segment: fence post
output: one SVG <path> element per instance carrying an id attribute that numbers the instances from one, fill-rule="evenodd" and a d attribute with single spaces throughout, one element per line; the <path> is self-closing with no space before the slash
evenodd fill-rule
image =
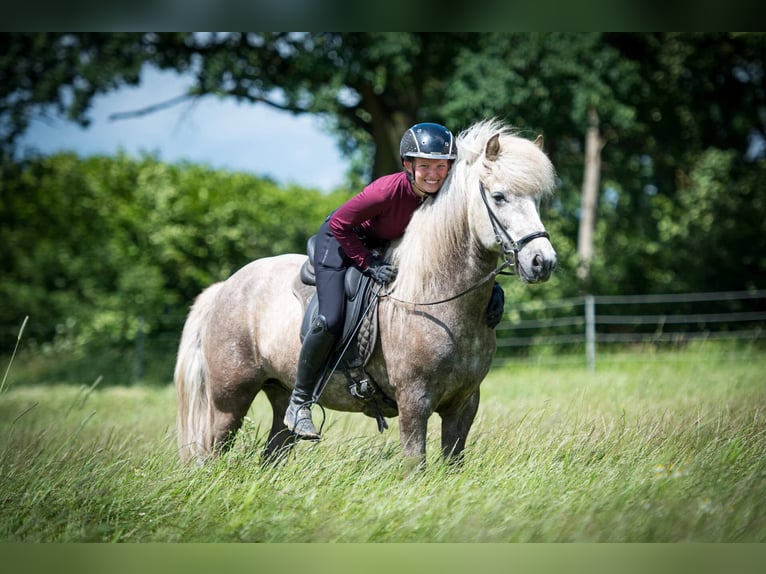
<path id="1" fill-rule="evenodd" d="M 143 382 L 144 372 L 144 355 L 145 343 L 144 322 L 143 317 L 139 315 L 137 319 L 136 347 L 135 352 L 135 378 L 137 383 L 140 384 Z"/>
<path id="2" fill-rule="evenodd" d="M 595 371 L 596 353 L 595 314 L 595 298 L 591 295 L 586 295 L 584 300 L 585 324 L 585 337 L 586 359 L 586 364 L 589 371 Z"/>

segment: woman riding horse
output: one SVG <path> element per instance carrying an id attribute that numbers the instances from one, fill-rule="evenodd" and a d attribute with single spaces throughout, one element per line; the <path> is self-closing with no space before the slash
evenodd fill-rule
<path id="1" fill-rule="evenodd" d="M 397 175 L 416 203 L 403 235 L 386 248 L 386 259 L 400 271 L 376 300 L 377 335 L 364 371 L 384 399 L 378 405 L 380 412 L 372 413 L 338 372 L 320 381 L 321 398 L 305 398 L 332 410 L 398 418 L 402 454 L 408 462 L 425 463 L 429 419 L 437 413 L 440 418 L 441 450 L 444 460 L 461 460 L 479 407 L 481 384 L 490 370 L 497 343 L 495 332 L 487 326 L 486 310 L 494 289 L 490 280 L 507 269 L 526 285 L 548 281 L 557 265 L 557 255 L 540 217 L 540 200 L 556 190 L 555 168 L 543 150 L 542 136 L 531 141 L 495 118 L 474 123 L 455 138 L 457 157 L 451 161 L 452 143 L 442 130 L 442 151 L 448 168 L 447 175 L 419 173 L 422 158 L 411 155 L 423 149 L 430 131 L 413 129 L 414 149 L 404 149 L 406 173 Z M 313 358 L 299 366 L 306 293 L 299 279 L 306 254 L 288 253 L 253 260 L 226 279 L 208 286 L 196 297 L 183 328 L 174 374 L 177 399 L 178 447 L 181 460 L 202 464 L 231 448 L 255 397 L 264 394 L 273 411 L 263 453 L 264 461 L 277 462 L 293 447 L 298 437 L 284 422 L 297 372 L 305 389 L 313 383 L 311 371 L 318 372 Z M 342 265 L 357 265 L 338 243 L 333 245 Z M 420 205 L 416 186 L 434 194 Z M 375 216 L 356 214 L 360 222 L 375 227 Z M 369 274 L 381 267 L 365 260 Z M 378 238 L 360 227 L 367 241 Z"/>
<path id="2" fill-rule="evenodd" d="M 317 233 L 314 262 L 318 303 L 318 313 L 303 341 L 298 361 L 296 382 L 283 422 L 298 438 L 317 440 L 320 436 L 312 420 L 310 406 L 318 397 L 313 396 L 315 387 L 343 327 L 345 298 L 344 277 L 349 266 L 354 265 L 378 283 L 385 284 L 395 279 L 397 269 L 378 255 L 388 242 L 402 236 L 415 210 L 440 190 L 457 156 L 455 139 L 449 129 L 437 123 L 417 123 L 405 132 L 400 143 L 400 155 L 404 171 L 382 177 L 372 182 L 360 193 L 343 204 L 326 219 Z M 495 327 L 502 316 L 504 297 L 501 287 L 496 282 L 487 311 L 487 325 Z"/>

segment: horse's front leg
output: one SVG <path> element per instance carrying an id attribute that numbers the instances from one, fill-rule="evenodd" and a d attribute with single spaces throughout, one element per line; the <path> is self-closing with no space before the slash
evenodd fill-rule
<path id="1" fill-rule="evenodd" d="M 480 400 L 480 394 L 477 388 L 467 399 L 457 404 L 450 405 L 447 409 L 438 411 L 442 419 L 441 438 L 442 453 L 445 460 L 452 462 L 461 463 L 468 435 L 476 415 Z"/>
<path id="2" fill-rule="evenodd" d="M 406 465 L 413 467 L 421 467 L 425 462 L 427 426 L 428 420 L 433 411 L 430 396 L 420 385 L 409 385 L 406 391 L 398 393 L 397 400 L 399 415 L 400 438 Z"/>

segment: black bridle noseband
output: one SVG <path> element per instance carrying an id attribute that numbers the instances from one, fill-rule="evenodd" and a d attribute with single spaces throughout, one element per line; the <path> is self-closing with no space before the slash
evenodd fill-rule
<path id="1" fill-rule="evenodd" d="M 514 274 L 519 275 L 518 256 L 520 250 L 533 240 L 539 238 L 550 238 L 545 230 L 533 232 L 515 242 L 492 210 L 486 197 L 486 190 L 480 179 L 479 184 L 482 199 L 486 207 L 495 236 L 496 241 L 501 247 L 503 254 L 503 260 L 501 264 L 479 281 L 468 288 L 450 297 L 441 300 L 429 302 L 419 302 L 404 301 L 393 296 L 390 291 L 376 296 L 380 298 L 388 298 L 401 303 L 423 306 L 430 306 L 448 302 L 458 298 L 476 289 L 499 274 L 512 274 L 502 271 L 507 267 L 513 268 Z"/>
<path id="2" fill-rule="evenodd" d="M 495 236 L 496 242 L 500 245 L 503 252 L 504 266 L 508 266 L 512 267 L 517 275 L 520 273 L 518 265 L 518 254 L 528 243 L 537 238 L 550 238 L 546 231 L 537 231 L 529 234 L 516 241 L 508 233 L 492 210 L 488 202 L 486 189 L 481 181 L 479 183 L 482 199 L 486 207 Z"/>

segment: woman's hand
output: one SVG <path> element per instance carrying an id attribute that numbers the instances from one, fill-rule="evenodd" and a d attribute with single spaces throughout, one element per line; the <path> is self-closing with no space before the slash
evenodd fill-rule
<path id="1" fill-rule="evenodd" d="M 372 259 L 367 269 L 362 272 L 366 275 L 370 276 L 376 283 L 385 284 L 394 280 L 398 271 L 394 265 L 376 259 Z"/>

